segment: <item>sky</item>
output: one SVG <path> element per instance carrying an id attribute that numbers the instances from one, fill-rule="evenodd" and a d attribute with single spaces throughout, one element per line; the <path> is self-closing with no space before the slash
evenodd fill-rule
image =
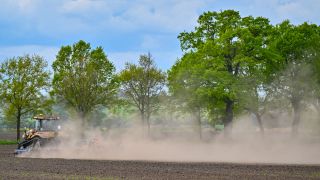
<path id="1" fill-rule="evenodd" d="M 242 16 L 262 16 L 268 18 L 273 25 L 287 19 L 296 25 L 306 21 L 310 23 L 320 24 L 320 0 L 157 0 L 42 0 L 0 0 L 0 62 L 12 57 L 28 54 L 37 54 L 43 56 L 48 62 L 50 66 L 61 46 L 71 45 L 82 39 L 91 44 L 92 48 L 102 46 L 109 59 L 116 67 L 117 71 L 123 69 L 126 62 L 136 63 L 141 54 L 151 53 L 158 67 L 164 70 L 168 70 L 182 54 L 177 36 L 184 31 L 192 31 L 197 24 L 197 19 L 204 11 L 218 11 L 232 9 L 239 11 Z"/>

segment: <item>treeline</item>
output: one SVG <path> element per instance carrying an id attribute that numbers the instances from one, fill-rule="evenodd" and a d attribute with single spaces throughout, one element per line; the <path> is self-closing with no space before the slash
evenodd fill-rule
<path id="1" fill-rule="evenodd" d="M 220 121 L 224 124 L 226 135 L 231 129 L 234 116 L 247 111 L 255 116 L 259 124 L 260 132 L 264 132 L 262 118 L 265 113 L 272 111 L 286 110 L 289 112 L 293 111 L 292 128 L 293 135 L 297 133 L 302 111 L 312 105 L 319 111 L 319 70 L 320 26 L 313 24 L 305 23 L 298 25 L 291 24 L 288 20 L 276 25 L 272 25 L 267 18 L 259 17 L 241 17 L 238 11 L 227 10 L 220 12 L 206 12 L 199 17 L 197 26 L 194 31 L 181 33 L 179 37 L 184 55 L 168 72 L 168 78 L 171 95 L 180 100 L 184 107 L 198 115 L 199 124 L 202 111 L 208 112 L 210 118 Z M 187 99 L 185 94 L 190 94 Z"/>
<path id="2" fill-rule="evenodd" d="M 109 61 L 102 47 L 92 49 L 89 43 L 80 41 L 72 45 L 61 47 L 52 65 L 53 74 L 50 73 L 47 63 L 43 58 L 36 55 L 28 55 L 11 58 L 1 64 L 0 77 L 0 92 L 3 116 L 8 120 L 14 119 L 17 129 L 17 137 L 20 138 L 19 131 L 22 117 L 40 113 L 51 113 L 53 106 L 71 109 L 78 117 L 85 128 L 94 116 L 92 112 L 106 108 L 110 111 L 114 109 L 126 109 L 139 113 L 143 125 L 149 133 L 152 123 L 152 117 L 155 113 L 170 114 L 189 114 L 196 118 L 200 137 L 203 122 L 211 125 L 224 124 L 226 136 L 230 133 L 234 117 L 247 113 L 253 115 L 258 123 L 261 133 L 264 132 L 263 117 L 279 110 L 292 114 L 292 134 L 297 134 L 302 112 L 307 109 L 312 109 L 320 113 L 320 93 L 319 89 L 320 81 L 320 26 L 306 22 L 299 25 L 291 24 L 288 20 L 276 25 L 272 25 L 267 18 L 247 16 L 242 18 L 238 12 L 231 9 L 219 12 L 205 12 L 199 17 L 197 25 L 193 31 L 180 33 L 178 37 L 180 41 L 183 52 L 182 56 L 167 73 L 157 68 L 150 53 L 140 56 L 138 64 L 127 63 L 124 70 L 116 74 L 114 65 Z"/>

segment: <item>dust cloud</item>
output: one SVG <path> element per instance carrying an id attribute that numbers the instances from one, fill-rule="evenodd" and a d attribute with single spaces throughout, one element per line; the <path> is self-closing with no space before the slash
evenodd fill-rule
<path id="1" fill-rule="evenodd" d="M 190 162 L 222 162 L 245 163 L 267 163 L 290 164 L 320 164 L 320 137 L 301 131 L 300 136 L 292 137 L 290 129 L 286 128 L 266 128 L 263 137 L 248 117 L 241 117 L 233 125 L 233 131 L 231 136 L 226 138 L 222 132 L 216 132 L 210 129 L 203 129 L 203 138 L 201 141 L 198 134 L 192 131 L 177 129 L 175 133 L 168 134 L 162 132 L 155 127 L 151 127 L 151 132 L 149 137 L 142 133 L 143 129 L 138 126 L 129 128 L 122 128 L 105 131 L 92 128 L 81 132 L 82 127 L 73 122 L 69 122 L 64 125 L 60 135 L 59 142 L 53 142 L 42 148 L 38 151 L 23 155 L 24 157 L 43 158 L 85 159 L 102 160 L 136 160 L 159 161 Z"/>

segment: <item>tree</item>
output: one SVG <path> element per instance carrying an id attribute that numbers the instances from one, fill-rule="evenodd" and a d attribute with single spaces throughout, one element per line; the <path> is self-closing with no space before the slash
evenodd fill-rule
<path id="1" fill-rule="evenodd" d="M 272 48 L 272 44 L 274 39 L 275 30 L 273 26 L 269 24 L 268 20 L 263 18 L 259 18 L 254 19 L 250 16 L 243 19 L 254 34 L 254 38 L 249 41 L 243 41 L 247 43 L 246 47 L 249 51 L 244 52 L 251 59 L 251 63 L 247 66 L 239 82 L 240 86 L 238 86 L 240 90 L 238 95 L 239 97 L 240 106 L 245 110 L 252 114 L 256 119 L 258 123 L 259 128 L 262 135 L 264 134 L 264 129 L 262 121 L 262 117 L 267 110 L 268 106 L 273 99 L 274 91 L 275 91 L 272 83 L 276 78 L 278 74 L 279 70 L 279 64 L 281 61 L 281 56 Z"/>
<path id="2" fill-rule="evenodd" d="M 313 105 L 316 109 L 319 115 L 320 113 L 320 55 L 318 55 L 315 59 L 312 64 L 312 74 L 316 82 L 311 84 L 312 86 L 313 91 L 312 91 L 314 99 L 313 99 L 312 103 Z M 319 118 L 320 120 L 320 115 Z"/>
<path id="3" fill-rule="evenodd" d="M 313 24 L 304 23 L 300 25 L 292 25 L 289 21 L 285 21 L 275 27 L 276 31 L 274 39 L 274 47 L 282 58 L 281 65 L 280 63 L 281 70 L 278 74 L 278 91 L 289 100 L 293 111 L 292 131 L 293 135 L 298 134 L 298 127 L 300 123 L 301 116 L 301 112 L 304 106 L 303 101 L 306 97 L 312 91 L 311 86 L 316 82 L 315 78 L 308 81 L 312 76 L 312 70 L 311 66 L 318 64 L 315 62 L 319 59 L 320 41 L 319 27 L 317 25 Z"/>
<path id="4" fill-rule="evenodd" d="M 227 10 L 219 12 L 207 12 L 201 15 L 198 20 L 198 25 L 193 32 L 184 32 L 179 35 L 182 50 L 185 52 L 185 56 L 191 53 L 196 53 L 198 69 L 196 73 L 203 75 L 199 84 L 207 90 L 204 92 L 211 101 L 209 104 L 211 108 L 220 108 L 223 103 L 223 122 L 225 126 L 225 133 L 228 135 L 231 129 L 235 110 L 239 109 L 239 98 L 242 89 L 240 82 L 248 76 L 250 68 L 258 67 L 261 62 L 265 60 L 264 56 L 266 52 L 268 31 L 271 27 L 268 19 L 260 17 L 255 18 L 250 16 L 241 18 L 239 12 L 232 10 Z M 211 111 L 217 111 L 215 109 Z"/>
<path id="5" fill-rule="evenodd" d="M 1 64 L 0 75 L 0 87 L 1 85 L 0 96 L 5 106 L 4 112 L 5 116 L 9 118 L 14 116 L 16 118 L 17 136 L 17 140 L 21 139 L 20 138 L 20 126 L 22 117 L 27 114 L 32 113 L 36 111 L 40 108 L 44 108 L 44 104 L 47 104 L 47 101 L 43 94 L 47 91 L 50 84 L 50 74 L 47 69 L 47 62 L 41 57 L 36 55 L 32 56 L 26 55 L 20 57 L 12 58 L 7 60 Z"/>
<path id="6" fill-rule="evenodd" d="M 179 109 L 183 112 L 188 112 L 195 117 L 196 122 L 198 127 L 197 128 L 199 134 L 200 140 L 202 137 L 202 133 L 201 112 L 207 108 L 207 102 L 208 96 L 206 87 L 201 85 L 203 82 L 203 75 L 200 69 L 204 70 L 204 67 L 201 67 L 202 65 L 198 63 L 198 58 L 196 53 L 188 53 L 175 63 L 173 67 L 168 71 L 168 85 L 171 96 L 175 101 Z"/>
<path id="7" fill-rule="evenodd" d="M 262 119 L 262 117 L 267 111 L 270 104 L 274 97 L 273 96 L 274 94 L 272 86 L 266 82 L 260 82 L 260 83 L 256 81 L 251 79 L 247 79 L 244 83 L 243 89 L 240 98 L 242 108 L 247 111 L 253 115 L 257 121 L 260 131 L 261 135 L 264 135 L 264 127 Z"/>
<path id="8" fill-rule="evenodd" d="M 90 44 L 81 40 L 71 46 L 62 46 L 56 57 L 56 59 L 53 63 L 54 76 L 53 83 L 53 92 L 58 98 L 66 102 L 66 104 L 74 108 L 78 114 L 84 127 L 86 124 L 86 116 L 95 108 L 99 105 L 109 106 L 116 93 L 118 85 L 117 81 L 115 79 L 114 73 L 115 69 L 113 65 L 107 58 L 101 46 L 91 50 Z"/>
<path id="9" fill-rule="evenodd" d="M 162 90 L 165 84 L 166 77 L 165 73 L 156 67 L 150 53 L 147 55 L 141 55 L 139 61 L 139 65 L 127 63 L 125 69 L 119 73 L 119 79 L 121 83 L 121 89 L 124 94 L 139 111 L 144 128 L 147 123 L 148 135 L 150 131 L 150 117 L 152 113 L 158 109 L 159 103 L 158 97 Z"/>

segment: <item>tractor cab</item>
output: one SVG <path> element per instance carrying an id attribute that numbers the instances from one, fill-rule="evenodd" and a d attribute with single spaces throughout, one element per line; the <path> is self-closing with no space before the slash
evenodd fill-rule
<path id="1" fill-rule="evenodd" d="M 37 116 L 33 117 L 35 118 L 32 118 L 36 120 L 35 125 L 35 130 L 38 131 L 59 131 L 61 129 L 60 120 L 59 122 L 60 118 L 58 117 L 50 116 L 46 116 L 41 115 Z"/>
<path id="2" fill-rule="evenodd" d="M 55 116 L 46 116 L 41 114 L 39 115 L 34 117 L 35 121 L 35 128 L 33 128 L 29 130 L 25 130 L 25 131 L 22 136 L 23 140 L 23 141 L 18 144 L 18 148 L 15 150 L 15 154 L 20 154 L 25 152 L 29 152 L 32 150 L 38 149 L 50 141 L 55 140 L 58 135 L 61 128 L 61 122 L 59 117 Z"/>

